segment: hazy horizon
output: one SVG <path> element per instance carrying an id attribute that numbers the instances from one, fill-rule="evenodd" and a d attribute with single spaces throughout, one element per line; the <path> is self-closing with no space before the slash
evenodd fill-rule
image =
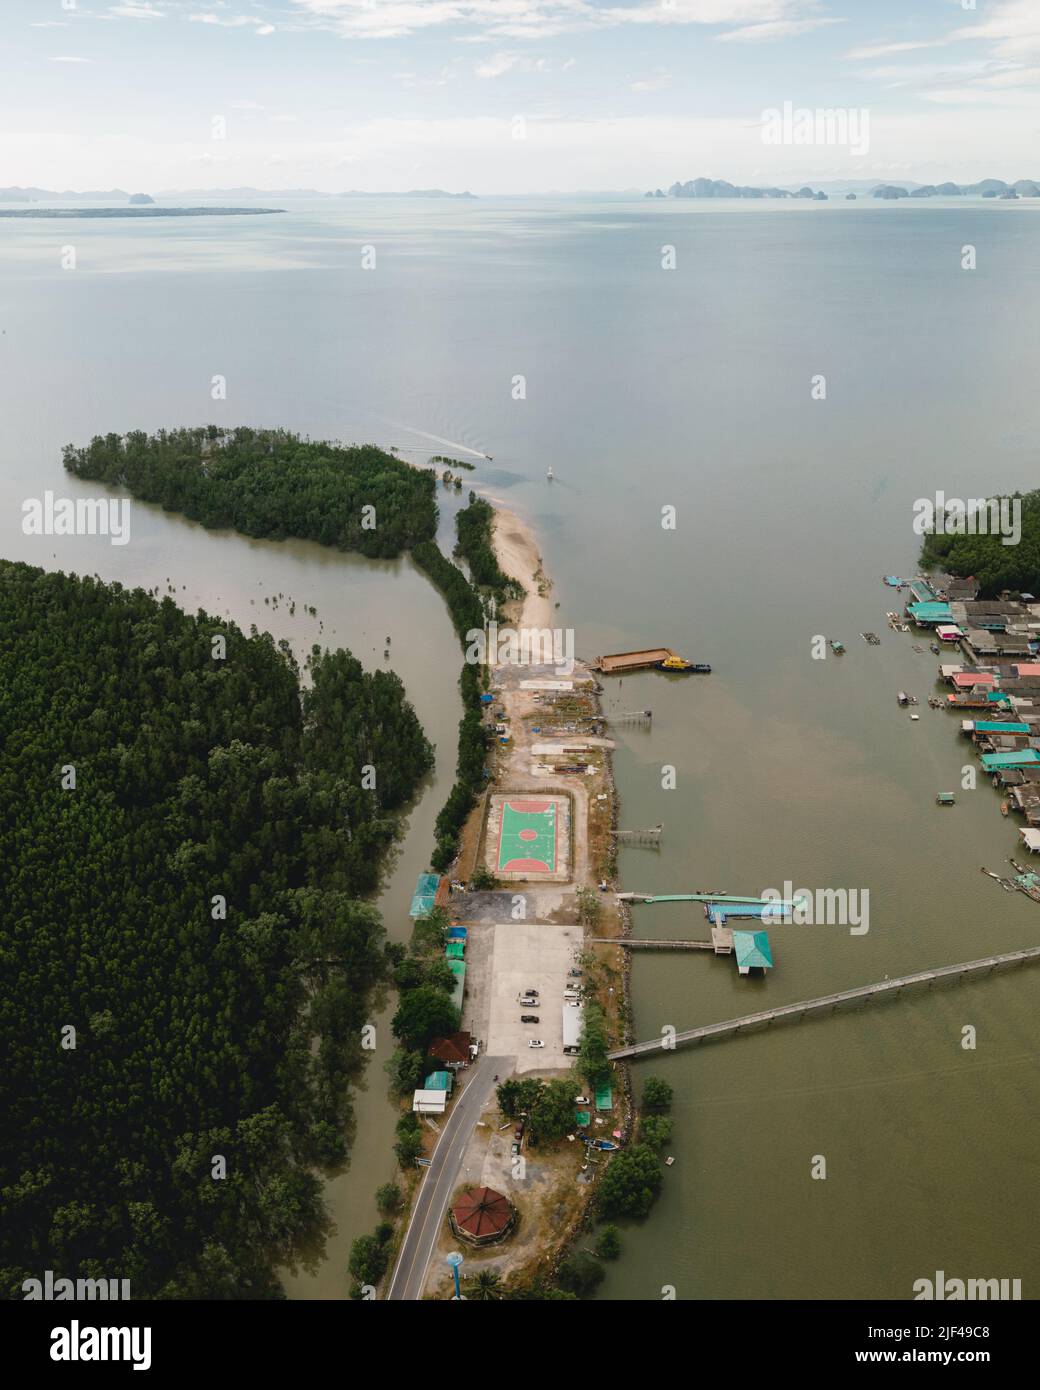
<path id="1" fill-rule="evenodd" d="M 0 102 L 5 148 L 2 183 L 67 189 L 115 186 L 142 189 L 271 185 L 400 192 L 423 186 L 505 197 L 573 190 L 575 169 L 589 190 L 651 189 L 701 175 L 751 185 L 817 184 L 852 179 L 927 183 L 1035 176 L 1040 8 L 1029 0 L 989 0 L 974 10 L 952 0 L 930 0 L 909 8 L 899 0 L 383 0 L 218 0 L 206 7 L 189 0 L 8 0 L 0 24 L 5 40 L 5 90 Z M 798 110 L 867 113 L 869 140 L 766 143 L 762 116 L 789 103 Z"/>

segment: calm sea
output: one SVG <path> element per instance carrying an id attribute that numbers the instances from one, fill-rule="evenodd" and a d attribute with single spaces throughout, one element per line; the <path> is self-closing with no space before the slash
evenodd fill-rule
<path id="1" fill-rule="evenodd" d="M 442 603 L 407 560 L 377 565 L 305 545 L 250 542 L 137 506 L 129 545 L 23 537 L 20 506 L 27 497 L 85 493 L 61 471 L 60 445 L 101 432 L 207 422 L 282 425 L 318 436 L 392 444 L 415 462 L 464 447 L 495 456 L 468 477 L 533 522 L 579 654 L 665 643 L 715 667 L 708 679 L 628 678 L 605 697 L 616 709 L 653 706 L 653 732 L 623 731 L 616 763 L 626 825 L 665 823 L 661 850 L 625 852 L 625 886 L 660 891 L 838 886 L 870 893 L 867 934 L 827 925 L 774 930 L 775 969 L 764 982 L 739 979 L 731 963 L 709 957 L 639 959 L 633 974 L 637 1034 L 643 1038 L 894 975 L 1040 942 L 1040 908 L 980 875 L 1015 853 L 1016 835 L 987 786 L 939 811 L 935 792 L 958 789 L 969 752 L 954 719 L 927 709 L 937 660 L 886 629 L 883 574 L 914 572 L 913 501 L 936 493 L 964 497 L 1033 486 L 1038 445 L 1038 209 L 1027 203 L 759 205 L 526 200 L 351 200 L 292 203 L 283 217 L 143 222 L 0 222 L 0 555 L 151 587 L 294 640 L 343 642 L 375 667 L 385 642 L 439 751 L 438 769 L 381 902 L 392 935 L 406 937 L 408 900 L 453 770 L 458 650 Z M 866 1297 L 908 1298 L 917 1277 L 1017 1277 L 1034 1298 L 1040 1271 L 1030 1212 L 1038 1140 L 1036 976 L 1026 972 L 690 1051 L 639 1068 L 666 1076 L 676 1089 L 674 1163 L 651 1218 L 627 1229 L 602 1297 L 661 1298 Z M 337 1230 L 318 1266 L 286 1280 L 293 1297 L 344 1297 L 349 1240 L 374 1224 L 373 1188 L 392 1173 L 392 1121 L 380 1065 L 390 1044 L 385 1040 L 360 1094 L 354 1166 L 329 1185 Z M 640 907 L 638 932 L 701 934 L 698 908 Z M 847 655 L 812 660 L 813 637 L 842 639 Z M 922 699 L 917 723 L 895 705 L 900 687 Z M 976 246 L 977 270 L 960 269 L 965 245 Z"/>

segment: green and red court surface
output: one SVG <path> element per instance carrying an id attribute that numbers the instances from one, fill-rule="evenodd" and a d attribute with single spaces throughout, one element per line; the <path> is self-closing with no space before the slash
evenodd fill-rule
<path id="1" fill-rule="evenodd" d="M 527 797 L 513 797 L 503 802 L 499 837 L 497 866 L 500 873 L 520 873 L 553 874 L 557 866 L 557 805 L 555 800 L 535 799 Z"/>

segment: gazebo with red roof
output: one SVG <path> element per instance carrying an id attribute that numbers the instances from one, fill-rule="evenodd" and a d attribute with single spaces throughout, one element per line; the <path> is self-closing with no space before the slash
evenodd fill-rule
<path id="1" fill-rule="evenodd" d="M 509 1200 L 502 1194 L 488 1187 L 479 1187 L 464 1192 L 450 1210 L 450 1222 L 455 1235 L 475 1245 L 485 1245 L 502 1239 L 511 1229 L 515 1220 L 515 1212 Z"/>

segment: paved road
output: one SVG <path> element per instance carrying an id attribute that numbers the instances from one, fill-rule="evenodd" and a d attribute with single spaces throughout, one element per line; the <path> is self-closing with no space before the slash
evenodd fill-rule
<path id="1" fill-rule="evenodd" d="M 474 1127 L 495 1085 L 494 1078 L 496 1072 L 503 1078 L 511 1072 L 516 1059 L 484 1057 L 468 1070 L 462 1093 L 455 1101 L 433 1152 L 432 1164 L 426 1171 L 387 1296 L 391 1300 L 415 1301 L 419 1299 L 432 1253 L 442 1228 L 448 1201 L 456 1185 L 463 1156 Z"/>

